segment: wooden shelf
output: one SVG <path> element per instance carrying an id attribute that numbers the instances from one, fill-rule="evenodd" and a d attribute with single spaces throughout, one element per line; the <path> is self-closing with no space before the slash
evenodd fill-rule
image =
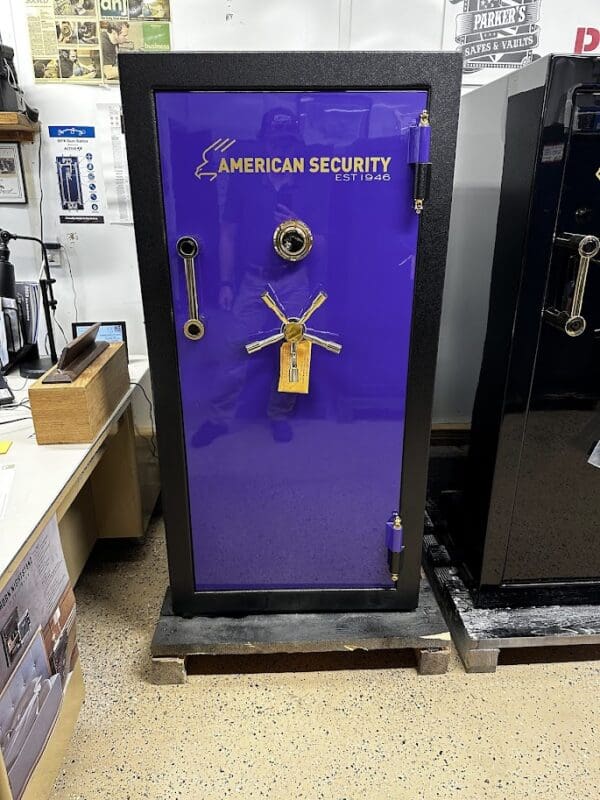
<path id="1" fill-rule="evenodd" d="M 20 112 L 0 112 L 0 142 L 33 142 L 34 138 L 40 127 L 39 122 L 32 123 L 27 116 Z"/>

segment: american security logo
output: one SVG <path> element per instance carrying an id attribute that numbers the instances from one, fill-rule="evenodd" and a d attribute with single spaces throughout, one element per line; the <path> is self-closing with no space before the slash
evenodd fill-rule
<path id="1" fill-rule="evenodd" d="M 208 176 L 210 181 L 214 181 L 217 177 L 218 171 L 207 169 L 207 167 L 214 165 L 214 161 L 217 154 L 226 152 L 236 141 L 236 139 L 223 138 L 219 138 L 202 151 L 202 159 L 195 171 L 196 177 L 200 179 Z"/>
<path id="2" fill-rule="evenodd" d="M 539 23 L 542 0 L 523 0 L 519 2 L 512 0 L 449 0 L 450 4 L 455 5 L 459 2 L 463 2 L 463 12 L 457 15 L 455 39 L 463 55 L 463 72 L 470 73 L 485 68 L 495 68 L 508 69 L 523 66 L 540 57 L 533 52 L 539 43 L 540 28 Z"/>
<path id="3" fill-rule="evenodd" d="M 391 180 L 389 169 L 393 157 L 380 155 L 358 156 L 342 156 L 316 155 L 306 158 L 302 156 L 237 156 L 226 153 L 238 140 L 227 138 L 218 138 L 202 151 L 202 158 L 195 170 L 195 176 L 199 179 L 207 178 L 212 182 L 221 174 L 314 173 L 332 173 L 337 181 L 349 181 L 358 179 L 375 180 Z"/>

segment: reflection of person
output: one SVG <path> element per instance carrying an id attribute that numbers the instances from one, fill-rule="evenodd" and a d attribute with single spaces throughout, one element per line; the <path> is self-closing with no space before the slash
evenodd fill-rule
<path id="1" fill-rule="evenodd" d="M 265 330 L 271 331 L 279 326 L 277 319 L 261 300 L 261 295 L 269 286 L 284 309 L 291 309 L 291 313 L 299 313 L 308 300 L 309 286 L 307 269 L 304 262 L 282 264 L 282 260 L 270 246 L 274 230 L 279 223 L 292 218 L 302 218 L 310 210 L 301 206 L 293 173 L 270 172 L 248 183 L 245 176 L 230 175 L 220 231 L 220 287 L 218 301 L 222 309 L 231 313 L 227 346 L 226 367 L 216 376 L 216 389 L 212 399 L 209 418 L 196 433 L 192 441 L 197 446 L 205 446 L 227 432 L 246 378 L 249 357 L 243 346 Z M 277 107 L 265 113 L 259 133 L 262 154 L 273 157 L 300 156 L 304 145 L 300 137 L 298 117 L 287 109 Z M 274 375 L 267 411 L 274 439 L 278 441 L 289 441 L 293 434 L 288 420 L 296 405 L 296 394 L 277 392 L 278 375 Z"/>

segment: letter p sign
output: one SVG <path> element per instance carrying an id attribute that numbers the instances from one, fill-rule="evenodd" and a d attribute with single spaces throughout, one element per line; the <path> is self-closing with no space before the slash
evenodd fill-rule
<path id="1" fill-rule="evenodd" d="M 579 27 L 577 30 L 574 48 L 574 53 L 579 54 L 596 50 L 600 45 L 600 30 L 596 28 L 589 28 Z"/>

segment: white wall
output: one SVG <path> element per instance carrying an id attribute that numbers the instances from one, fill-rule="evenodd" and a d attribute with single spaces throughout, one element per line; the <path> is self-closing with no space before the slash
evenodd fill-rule
<path id="1" fill-rule="evenodd" d="M 442 34 L 443 0 L 421 0 L 417 3 L 392 0 L 220 0 L 172 0 L 172 49 L 188 50 L 335 49 L 339 47 L 400 49 L 407 48 L 440 49 Z M 19 78 L 29 103 L 39 109 L 42 126 L 42 171 L 44 234 L 45 241 L 58 240 L 67 248 L 73 272 L 80 319 L 126 319 L 131 351 L 143 353 L 146 347 L 133 229 L 131 225 L 60 224 L 57 181 L 48 151 L 47 125 L 97 125 L 97 104 L 120 101 L 119 87 L 34 85 L 30 48 L 28 41 L 24 0 L 0 0 L 0 32 L 4 42 L 14 47 Z M 0 226 L 18 233 L 39 235 L 38 141 L 22 147 L 30 202 L 26 207 L 0 206 Z M 73 292 L 68 270 L 55 271 L 59 304 L 57 316 L 66 331 L 74 317 Z M 30 243 L 14 242 L 11 251 L 20 279 L 35 278 L 39 264 L 39 251 Z"/>
<path id="2" fill-rule="evenodd" d="M 171 0 L 173 50 L 355 49 L 408 49 L 439 50 L 442 45 L 445 0 L 251 0 Z M 80 319 L 123 319 L 127 322 L 131 353 L 147 352 L 133 229 L 133 225 L 95 224 L 64 225 L 59 223 L 58 187 L 49 151 L 47 125 L 97 125 L 97 103 L 120 102 L 119 87 L 34 85 L 26 23 L 25 0 L 0 0 L 0 33 L 4 41 L 15 48 L 17 70 L 29 104 L 39 108 L 42 127 L 42 168 L 44 240 L 60 240 L 70 257 Z M 39 235 L 38 139 L 34 144 L 22 146 L 30 201 L 26 207 L 0 206 L 0 226 L 18 233 Z M 75 316 L 72 284 L 67 269 L 56 270 L 57 317 L 67 332 Z M 35 278 L 39 267 L 39 252 L 32 244 L 16 241 L 11 250 L 20 279 Z M 436 401 L 436 419 L 452 419 L 457 410 L 457 398 L 446 396 L 443 380 Z M 441 335 L 452 340 L 452 330 L 444 330 Z"/>

